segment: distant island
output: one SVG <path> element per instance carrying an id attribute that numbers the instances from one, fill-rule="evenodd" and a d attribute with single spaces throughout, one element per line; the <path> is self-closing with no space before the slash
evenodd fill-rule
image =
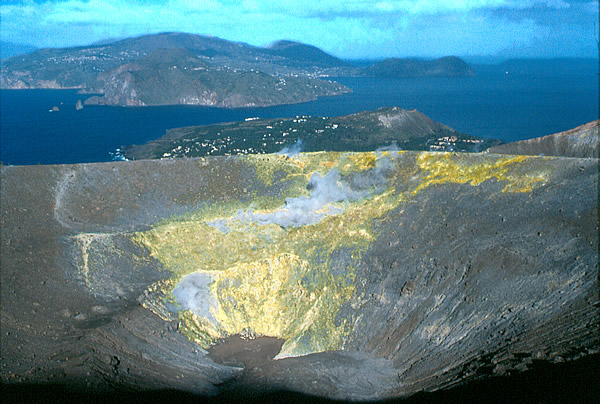
<path id="1" fill-rule="evenodd" d="M 161 33 L 79 47 L 56 49 L 41 49 L 25 55 L 14 56 L 3 61 L 0 87 L 4 89 L 78 89 L 83 93 L 100 94 L 86 100 L 87 104 L 131 106 L 162 105 L 201 105 L 227 107 L 267 106 L 311 101 L 318 97 L 338 95 L 351 91 L 348 87 L 322 78 L 364 76 L 387 77 L 459 77 L 473 75 L 473 70 L 460 58 L 448 57 L 430 61 L 407 59 L 390 59 L 368 66 L 357 67 L 328 54 L 317 47 L 292 41 L 277 41 L 264 47 L 260 47 L 199 35 L 180 33 Z"/>
<path id="2" fill-rule="evenodd" d="M 240 122 L 170 129 L 164 136 L 147 144 L 124 147 L 123 152 L 127 159 L 166 159 L 215 155 L 254 154 L 301 151 L 366 151 L 393 145 L 403 150 L 454 151 L 473 152 L 482 151 L 494 145 L 500 144 L 499 140 L 479 138 L 461 133 L 447 126 L 434 121 L 418 111 L 391 107 L 333 118 L 302 116 L 291 118 L 269 119 L 250 119 Z"/>
<path id="3" fill-rule="evenodd" d="M 185 104 L 224 107 L 237 107 L 264 106 L 293 103 L 313 100 L 320 96 L 338 95 L 351 90 L 337 83 L 305 77 L 277 77 L 254 69 L 244 70 L 212 65 L 202 60 L 186 49 L 158 49 L 132 63 L 127 64 L 97 76 L 102 83 L 103 96 L 95 96 L 85 101 L 89 104 L 121 105 L 132 106 Z"/>
<path id="4" fill-rule="evenodd" d="M 362 74 L 367 76 L 384 77 L 466 77 L 475 76 L 474 70 L 465 62 L 457 57 L 445 57 L 430 61 L 415 59 L 408 59 L 390 58 L 362 69 Z"/>

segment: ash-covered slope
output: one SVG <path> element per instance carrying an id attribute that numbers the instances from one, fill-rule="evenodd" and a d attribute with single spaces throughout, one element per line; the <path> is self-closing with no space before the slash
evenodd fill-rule
<path id="1" fill-rule="evenodd" d="M 214 157 L 168 161 L 147 161 L 59 166 L 2 167 L 1 375 L 3 383 L 56 383 L 89 391 L 140 390 L 167 388 L 203 394 L 216 394 L 221 387 L 247 393 L 285 390 L 341 399 L 367 399 L 397 397 L 527 368 L 534 361 L 554 362 L 585 356 L 599 350 L 597 159 L 550 158 L 478 154 L 381 151 L 377 153 L 307 153 L 290 158 L 276 155 Z"/>
<path id="2" fill-rule="evenodd" d="M 132 145 L 124 148 L 125 156 L 130 159 L 141 159 L 199 157 L 211 155 L 246 154 L 251 153 L 275 153 L 286 149 L 287 153 L 295 151 L 362 151 L 373 150 L 393 144 L 404 150 L 460 151 L 477 152 L 499 143 L 496 139 L 485 139 L 464 134 L 432 120 L 417 110 L 406 110 L 396 107 L 391 107 L 332 118 L 324 117 L 298 116 L 294 118 L 266 119 L 258 119 L 232 123 L 170 129 L 163 137 L 143 145 Z"/>
<path id="3" fill-rule="evenodd" d="M 491 147 L 489 152 L 498 153 L 531 155 L 561 156 L 570 157 L 589 157 L 598 158 L 599 154 L 600 135 L 599 132 L 600 121 L 597 120 L 566 131 L 542 137 L 509 143 L 497 146 Z"/>

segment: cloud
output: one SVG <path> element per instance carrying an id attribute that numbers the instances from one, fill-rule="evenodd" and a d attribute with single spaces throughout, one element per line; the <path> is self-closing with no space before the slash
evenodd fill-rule
<path id="1" fill-rule="evenodd" d="M 598 20 L 598 2 L 582 2 L 570 4 L 560 0 L 555 2 L 526 4 L 519 8 L 501 7 L 491 10 L 492 14 L 495 18 L 506 18 L 515 21 L 520 21 L 526 19 L 532 20 L 539 24 L 547 26 L 564 26 L 565 24 L 578 25 L 591 25 Z"/>
<path id="2" fill-rule="evenodd" d="M 72 0 L 18 1 L 4 0 L 1 9 L 1 39 L 40 46 L 69 46 L 86 44 L 108 37 L 121 37 L 168 31 L 181 31 L 215 36 L 260 46 L 278 39 L 289 39 L 312 44 L 340 57 L 439 56 L 454 54 L 493 54 L 506 50 L 526 47 L 535 42 L 555 53 L 569 54 L 573 48 L 595 56 L 594 24 L 598 18 L 597 2 L 569 0 L 384 0 L 369 1 L 347 0 L 282 0 L 275 2 L 252 0 L 202 0 L 137 1 L 129 0 Z M 553 30 L 569 36 L 557 42 Z"/>

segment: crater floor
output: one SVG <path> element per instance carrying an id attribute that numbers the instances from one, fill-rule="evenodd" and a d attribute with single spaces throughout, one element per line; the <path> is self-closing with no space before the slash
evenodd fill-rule
<path id="1" fill-rule="evenodd" d="M 231 390 L 246 394 L 283 390 L 336 399 L 385 399 L 448 388 L 465 382 L 525 370 L 533 364 L 587 358 L 600 348 L 598 286 L 598 164 L 596 159 L 448 153 L 382 151 L 362 153 L 302 153 L 292 158 L 279 155 L 215 157 L 167 161 L 144 161 L 58 166 L 2 167 L 2 374 L 3 384 L 58 383 L 75 390 L 94 391 L 169 389 L 208 396 Z"/>

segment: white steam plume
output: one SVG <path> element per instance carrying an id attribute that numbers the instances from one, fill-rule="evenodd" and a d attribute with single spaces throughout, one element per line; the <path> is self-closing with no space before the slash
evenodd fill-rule
<path id="1" fill-rule="evenodd" d="M 214 319 L 209 308 L 218 305 L 211 293 L 209 287 L 213 281 L 211 277 L 207 274 L 196 272 L 185 276 L 179 284 L 172 290 L 172 295 L 183 308 L 189 310 L 198 315 L 214 321 Z"/>
<path id="2" fill-rule="evenodd" d="M 216 220 L 208 224 L 226 233 L 229 229 L 228 225 L 231 221 L 248 222 L 255 222 L 261 224 L 276 224 L 284 228 L 301 226 L 313 224 L 322 220 L 325 216 L 343 213 L 343 203 L 355 201 L 381 191 L 387 182 L 387 174 L 392 167 L 392 163 L 389 155 L 382 153 L 392 149 L 377 149 L 377 158 L 375 167 L 371 170 L 354 174 L 342 179 L 337 169 L 332 169 L 323 177 L 317 172 L 313 173 L 306 187 L 310 192 L 309 196 L 303 196 L 286 199 L 284 206 L 270 213 L 256 213 L 250 209 L 246 211 L 240 210 L 234 218 Z"/>
<path id="3" fill-rule="evenodd" d="M 287 147 L 287 146 L 283 148 L 278 152 L 275 154 L 285 156 L 289 158 L 292 158 L 298 155 L 302 150 L 302 139 L 299 138 L 295 144 L 289 147 Z"/>

